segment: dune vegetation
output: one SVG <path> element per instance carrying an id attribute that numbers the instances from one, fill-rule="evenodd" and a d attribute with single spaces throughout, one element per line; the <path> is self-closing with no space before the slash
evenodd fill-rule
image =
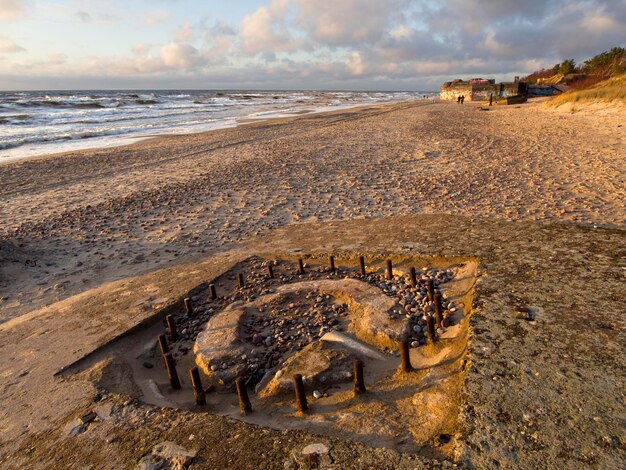
<path id="1" fill-rule="evenodd" d="M 558 95 L 547 101 L 546 105 L 550 107 L 558 107 L 570 103 L 574 105 L 579 104 L 602 103 L 609 103 L 620 104 L 626 106 L 626 74 L 610 78 L 600 82 L 588 88 L 576 89 Z"/>

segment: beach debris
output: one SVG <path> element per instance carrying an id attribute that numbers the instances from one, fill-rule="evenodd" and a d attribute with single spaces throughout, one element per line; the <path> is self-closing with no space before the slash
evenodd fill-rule
<path id="1" fill-rule="evenodd" d="M 240 411 L 242 415 L 246 415 L 252 411 L 252 407 L 249 398 L 244 378 L 240 376 L 235 381 L 237 393 L 238 394 Z"/>
<path id="2" fill-rule="evenodd" d="M 363 362 L 360 360 L 354 360 L 354 394 L 357 395 L 362 394 L 366 392 L 366 388 L 364 383 L 363 370 Z"/>
<path id="3" fill-rule="evenodd" d="M 171 342 L 172 341 L 177 341 L 178 339 L 178 335 L 175 322 L 174 323 L 174 319 L 172 315 L 167 315 L 166 318 L 166 322 L 169 329 Z"/>
<path id="4" fill-rule="evenodd" d="M 185 298 L 184 301 L 184 305 L 187 315 L 191 316 L 192 314 L 193 316 L 193 309 L 192 305 L 191 300 L 190 298 Z"/>
<path id="5" fill-rule="evenodd" d="M 176 370 L 175 363 L 174 359 L 171 352 L 164 355 L 168 378 L 172 387 L 176 390 L 180 389 L 181 387 L 180 381 Z"/>
<path id="6" fill-rule="evenodd" d="M 149 470 L 165 468 L 180 469 L 187 469 L 192 463 L 197 454 L 197 450 L 188 450 L 182 446 L 170 441 L 165 441 L 154 446 L 149 454 L 144 455 L 137 464 L 136 470 Z"/>
<path id="7" fill-rule="evenodd" d="M 215 300 L 217 298 L 215 284 L 211 283 L 208 287 L 209 287 L 210 298 L 211 300 Z"/>
<path id="8" fill-rule="evenodd" d="M 201 380 L 199 370 L 196 366 L 195 368 L 190 369 L 189 372 L 195 399 L 197 405 L 202 406 L 206 405 L 206 401 L 205 392 Z"/>
<path id="9" fill-rule="evenodd" d="M 402 372 L 407 373 L 413 370 L 410 359 L 409 348 L 409 342 L 406 340 L 401 340 L 400 345 L 401 367 Z"/>
<path id="10" fill-rule="evenodd" d="M 412 349 L 427 343 L 427 317 L 435 316 L 438 304 L 441 314 L 441 333 L 457 322 L 456 305 L 442 296 L 436 300 L 440 284 L 450 281 L 454 276 L 454 270 L 423 267 L 412 274 L 408 267 L 406 274 L 397 273 L 388 280 L 388 272 L 379 270 L 367 273 L 364 256 L 359 257 L 356 270 L 338 265 L 335 255 L 329 255 L 328 262 L 309 266 L 299 257 L 296 271 L 293 263 L 286 260 L 267 260 L 260 258 L 252 258 L 239 266 L 240 272 L 247 272 L 244 287 L 238 287 L 236 273 L 211 281 L 205 294 L 191 297 L 194 303 L 194 316 L 180 315 L 167 322 L 170 332 L 177 330 L 177 339 L 170 345 L 173 353 L 184 355 L 193 349 L 196 338 L 205 328 L 207 321 L 235 302 L 250 302 L 263 296 L 274 294 L 281 285 L 297 282 L 339 278 L 360 280 L 380 289 L 382 293 L 396 301 L 396 306 L 389 310 L 389 321 L 408 321 L 406 340 Z M 207 370 L 219 373 L 226 382 L 233 382 L 237 375 L 242 375 L 249 387 L 257 384 L 269 373 L 273 374 L 286 359 L 331 332 L 342 333 L 348 330 L 351 317 L 350 307 L 345 301 L 326 293 L 312 291 L 289 298 L 280 298 L 247 315 L 241 325 L 241 339 L 245 347 L 240 354 L 219 363 L 207 365 Z M 219 298 L 215 295 L 217 285 L 232 291 Z"/>
<path id="11" fill-rule="evenodd" d="M 304 413 L 308 411 L 308 406 L 303 383 L 302 374 L 295 374 L 293 377 L 294 386 L 296 402 L 297 412 Z"/>

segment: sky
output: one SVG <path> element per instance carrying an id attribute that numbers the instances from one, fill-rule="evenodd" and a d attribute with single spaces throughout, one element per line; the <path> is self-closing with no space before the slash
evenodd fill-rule
<path id="1" fill-rule="evenodd" d="M 455 78 L 487 77 L 505 81 L 572 57 L 578 62 L 616 46 L 626 46 L 626 0 L 229 0 L 0 0 L 0 90 L 51 89 L 146 89 L 151 88 L 246 89 L 424 90 L 436 90 L 443 81 Z"/>

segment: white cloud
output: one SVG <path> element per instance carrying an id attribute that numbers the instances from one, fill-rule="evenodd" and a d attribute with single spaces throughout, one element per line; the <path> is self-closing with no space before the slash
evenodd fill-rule
<path id="1" fill-rule="evenodd" d="M 143 23 L 150 26 L 157 25 L 163 23 L 168 20 L 170 15 L 167 11 L 163 10 L 158 10 L 151 13 L 147 16 L 142 19 Z"/>
<path id="2" fill-rule="evenodd" d="M 180 27 L 176 32 L 174 36 L 177 41 L 184 42 L 193 42 L 196 38 L 196 33 L 193 27 L 190 23 L 186 23 Z"/>
<path id="3" fill-rule="evenodd" d="M 131 49 L 134 55 L 139 56 L 147 56 L 150 51 L 151 47 L 151 46 L 148 45 L 143 43 L 141 43 L 133 45 Z"/>
<path id="4" fill-rule="evenodd" d="M 390 31 L 390 36 L 397 41 L 405 41 L 411 38 L 413 32 L 411 28 L 406 25 L 402 25 L 397 27 Z"/>
<path id="5" fill-rule="evenodd" d="M 25 52 L 26 50 L 22 47 L 15 43 L 11 38 L 4 34 L 0 32 L 0 52 L 7 53 L 12 53 Z"/>
<path id="6" fill-rule="evenodd" d="M 264 6 L 259 8 L 253 13 L 244 17 L 241 24 L 241 40 L 245 51 L 253 55 L 263 52 L 288 52 L 296 50 L 302 47 L 302 42 L 298 39 L 293 37 L 285 25 L 288 7 L 288 0 L 272 0 L 268 6 Z"/>
<path id="7" fill-rule="evenodd" d="M 359 52 L 353 52 L 346 60 L 346 66 L 350 73 L 354 76 L 359 76 L 364 74 L 365 68 L 363 61 Z"/>
<path id="8" fill-rule="evenodd" d="M 399 13 L 407 1 L 403 0 L 292 0 L 298 9 L 297 17 L 299 26 L 303 28 L 313 39 L 323 44 L 342 46 L 358 44 L 376 41 L 385 31 L 394 17 Z"/>
<path id="9" fill-rule="evenodd" d="M 0 0 L 0 21 L 13 20 L 25 16 L 26 10 L 21 0 Z"/>
<path id="10" fill-rule="evenodd" d="M 160 56 L 165 66 L 175 69 L 186 70 L 194 67 L 201 63 L 202 58 L 197 49 L 189 44 L 183 43 L 171 43 L 160 48 Z"/>
<path id="11" fill-rule="evenodd" d="M 91 15 L 87 12 L 83 11 L 79 11 L 75 13 L 75 17 L 82 23 L 87 23 L 91 21 L 92 19 Z"/>

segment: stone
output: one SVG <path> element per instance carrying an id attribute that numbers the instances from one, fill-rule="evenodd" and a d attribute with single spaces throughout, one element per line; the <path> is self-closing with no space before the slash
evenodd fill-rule
<path id="1" fill-rule="evenodd" d="M 313 393 L 314 398 L 317 399 L 321 398 L 324 395 L 318 390 L 314 390 Z"/>
<path id="2" fill-rule="evenodd" d="M 105 403 L 95 408 L 95 412 L 100 420 L 103 421 L 107 419 L 111 416 L 113 409 L 113 407 L 111 403 Z"/>
<path id="3" fill-rule="evenodd" d="M 171 441 L 166 441 L 153 446 L 152 453 L 153 456 L 167 461 L 173 468 L 182 469 L 187 467 L 191 464 L 197 453 L 197 450 L 188 450 L 181 446 Z"/>
<path id="4" fill-rule="evenodd" d="M 147 361 L 142 363 L 143 367 L 149 369 L 151 369 L 155 366 L 150 362 Z"/>
<path id="5" fill-rule="evenodd" d="M 328 468 L 333 464 L 329 454 L 330 450 L 328 446 L 322 443 L 314 443 L 306 446 L 300 452 L 296 451 L 292 452 L 292 456 L 298 466 L 297 468 Z"/>

